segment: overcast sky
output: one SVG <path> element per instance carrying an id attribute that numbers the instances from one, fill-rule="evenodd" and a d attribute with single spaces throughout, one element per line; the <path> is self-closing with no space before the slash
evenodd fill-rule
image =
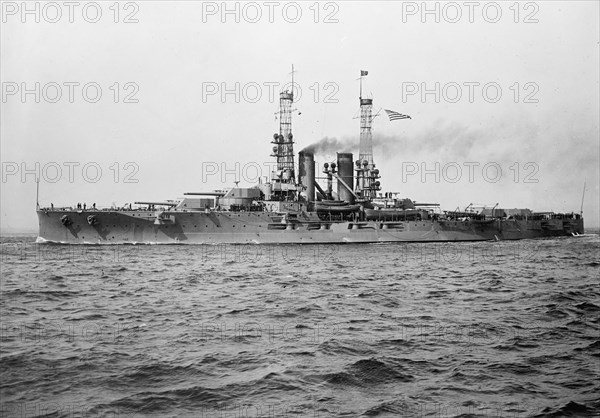
<path id="1" fill-rule="evenodd" d="M 256 182 L 258 165 L 268 177 L 272 134 L 277 131 L 278 92 L 289 79 L 293 63 L 299 92 L 293 124 L 296 151 L 325 138 L 340 144 L 340 151 L 358 152 L 359 70 L 367 70 L 362 92 L 374 100 L 375 162 L 382 173 L 382 188 L 422 202 L 439 202 L 447 211 L 473 204 L 540 210 L 579 212 L 584 182 L 586 186 L 584 213 L 587 227 L 599 226 L 599 3 L 595 1 L 488 2 L 460 3 L 428 2 L 426 12 L 422 2 L 229 2 L 225 11 L 221 2 L 135 2 L 114 6 L 114 2 L 81 2 L 75 6 L 29 2 L 25 12 L 21 2 L 2 2 L 1 55 L 1 147 L 2 161 L 1 226 L 3 231 L 35 231 L 35 167 L 40 171 L 40 204 L 60 206 L 86 202 L 100 206 L 121 205 L 138 200 L 163 200 L 181 197 L 184 192 L 230 188 L 236 179 L 246 186 Z M 413 118 L 390 122 L 383 108 L 409 115 Z M 335 159 L 334 150 L 326 150 L 316 157 L 319 163 Z"/>

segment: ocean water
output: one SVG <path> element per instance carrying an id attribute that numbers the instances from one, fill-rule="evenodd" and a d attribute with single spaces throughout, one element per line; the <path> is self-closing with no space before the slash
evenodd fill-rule
<path id="1" fill-rule="evenodd" d="M 34 244 L 35 236 L 2 236 L 0 391 L 1 417 L 255 417 L 542 416 L 600 416 L 600 237 L 596 232 L 582 237 L 501 242 L 422 244 L 231 246 L 140 245 L 136 246 L 75 246 Z"/>

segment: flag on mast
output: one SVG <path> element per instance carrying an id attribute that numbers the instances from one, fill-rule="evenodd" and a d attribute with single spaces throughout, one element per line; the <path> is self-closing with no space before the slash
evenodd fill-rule
<path id="1" fill-rule="evenodd" d="M 366 76 L 368 75 L 368 71 L 364 70 L 361 70 L 361 76 Z"/>
<path id="2" fill-rule="evenodd" d="M 402 114 L 399 113 L 391 110 L 385 109 L 384 108 L 385 111 L 388 115 L 390 121 L 392 121 L 404 119 L 412 119 L 410 116 Z"/>

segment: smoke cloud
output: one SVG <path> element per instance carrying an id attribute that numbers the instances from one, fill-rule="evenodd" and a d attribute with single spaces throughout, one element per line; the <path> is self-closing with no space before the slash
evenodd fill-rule
<path id="1" fill-rule="evenodd" d="M 325 137 L 320 140 L 304 148 L 301 152 L 306 152 L 316 154 L 331 154 L 337 152 L 350 152 L 354 148 L 358 148 L 358 140 L 346 139 L 339 140 L 333 137 Z"/>
<path id="2" fill-rule="evenodd" d="M 423 152 L 433 153 L 442 152 L 446 155 L 450 154 L 454 156 L 467 154 L 479 138 L 484 138 L 482 133 L 471 130 L 464 126 L 457 124 L 450 125 L 436 122 L 436 127 L 420 133 L 407 136 L 395 135 L 391 136 L 374 133 L 373 138 L 373 147 L 375 154 L 381 155 L 385 159 L 397 157 L 398 152 L 406 155 L 406 153 Z M 359 136 L 348 136 L 340 139 L 333 137 L 326 137 L 306 147 L 301 151 L 316 154 L 332 154 L 338 152 L 351 152 L 358 153 L 359 145 Z"/>
<path id="3" fill-rule="evenodd" d="M 551 164 L 558 167 L 572 164 L 578 168 L 593 168 L 597 158 L 598 146 L 592 138 L 597 137 L 598 126 L 589 129 L 566 127 L 559 129 L 524 119 L 518 120 L 513 119 L 511 124 L 499 123 L 495 126 L 485 128 L 468 126 L 457 122 L 435 121 L 427 128 L 421 131 L 395 135 L 386 135 L 375 132 L 373 136 L 373 151 L 376 160 L 383 161 L 397 160 L 410 161 L 476 161 L 484 163 L 491 161 L 500 163 L 504 162 L 529 161 Z M 316 154 L 333 154 L 337 152 L 352 152 L 358 158 L 359 144 L 359 135 L 340 137 L 326 137 L 304 148 L 304 151 Z"/>

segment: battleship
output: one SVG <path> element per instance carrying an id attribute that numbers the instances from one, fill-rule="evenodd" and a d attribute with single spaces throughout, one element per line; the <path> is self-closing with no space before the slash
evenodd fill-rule
<path id="1" fill-rule="evenodd" d="M 528 209 L 506 209 L 497 206 L 476 208 L 470 205 L 463 210 L 444 211 L 438 203 L 423 203 L 389 192 L 381 192 L 381 174 L 373 159 L 372 127 L 374 118 L 373 99 L 362 97 L 362 83 L 367 71 L 361 71 L 359 100 L 360 108 L 359 156 L 355 161 L 353 153 L 339 152 L 335 160 L 323 164 L 322 172 L 317 177 L 314 152 L 308 147 L 299 152 L 297 165 L 295 159 L 292 120 L 294 97 L 293 88 L 280 91 L 278 116 L 279 131 L 272 136 L 272 156 L 276 161 L 276 169 L 271 174 L 270 181 L 262 181 L 251 187 L 239 187 L 238 183 L 230 189 L 184 193 L 181 199 L 161 201 L 139 201 L 124 207 L 97 208 L 95 204 L 90 208 L 80 205 L 76 207 L 41 207 L 38 201 L 36 210 L 39 222 L 38 242 L 77 244 L 277 244 L 415 242 L 437 242 L 511 240 L 580 235 L 584 233 L 582 213 L 535 212 Z M 400 118 L 410 118 L 405 115 L 395 114 Z"/>

